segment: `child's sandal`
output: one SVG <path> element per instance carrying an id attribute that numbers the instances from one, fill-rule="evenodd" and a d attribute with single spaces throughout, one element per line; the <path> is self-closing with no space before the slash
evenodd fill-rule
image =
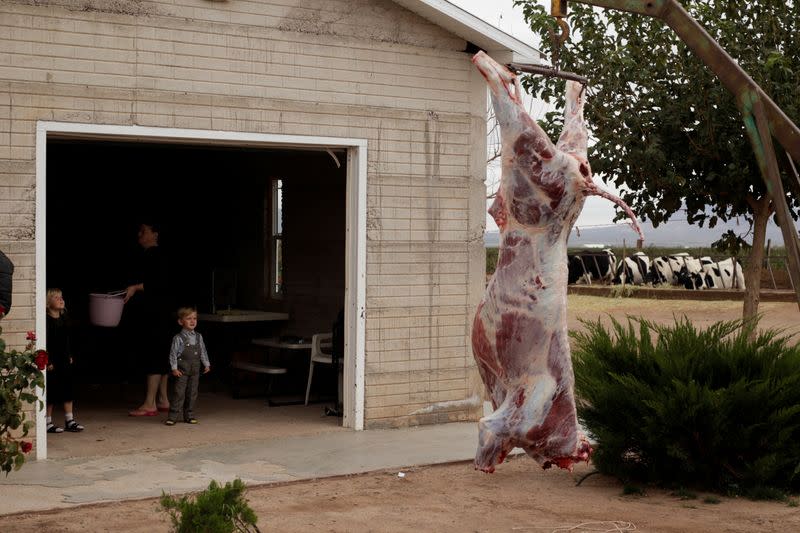
<path id="1" fill-rule="evenodd" d="M 60 433 L 64 432 L 64 429 L 51 423 L 47 425 L 47 433 Z"/>
<path id="2" fill-rule="evenodd" d="M 165 421 L 165 425 L 169 426 L 173 426 L 177 423 L 174 420 L 168 419 Z"/>
<path id="3" fill-rule="evenodd" d="M 79 432 L 84 430 L 85 428 L 75 420 L 73 419 L 74 420 L 67 421 L 65 424 L 65 430 L 69 432 Z"/>

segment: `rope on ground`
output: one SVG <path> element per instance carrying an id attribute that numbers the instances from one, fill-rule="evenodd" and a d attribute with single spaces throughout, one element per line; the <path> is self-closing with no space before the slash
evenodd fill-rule
<path id="1" fill-rule="evenodd" d="M 536 529 L 550 529 L 552 533 L 579 532 L 588 532 L 613 533 L 635 531 L 637 530 L 636 525 L 631 522 L 619 521 L 590 521 L 571 526 L 558 526 L 551 530 L 552 526 L 525 526 L 513 527 L 512 530 L 517 531 L 522 531 Z"/>
<path id="2" fill-rule="evenodd" d="M 581 477 L 576 483 L 576 487 L 581 485 L 581 483 L 589 477 L 593 475 L 601 473 L 600 472 L 600 471 L 596 469 L 594 469 Z"/>

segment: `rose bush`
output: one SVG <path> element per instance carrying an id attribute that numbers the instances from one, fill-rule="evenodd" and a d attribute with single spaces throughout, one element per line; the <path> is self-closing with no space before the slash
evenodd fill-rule
<path id="1" fill-rule="evenodd" d="M 0 336 L 0 469 L 7 474 L 13 469 L 18 470 L 25 461 L 25 455 L 32 450 L 32 442 L 24 440 L 34 422 L 26 420 L 23 408 L 25 404 L 36 404 L 40 410 L 44 404 L 36 398 L 35 387 L 44 387 L 44 370 L 49 362 L 46 350 L 35 350 L 36 335 L 29 331 L 27 337 L 28 343 L 24 351 L 6 350 L 6 343 Z"/>

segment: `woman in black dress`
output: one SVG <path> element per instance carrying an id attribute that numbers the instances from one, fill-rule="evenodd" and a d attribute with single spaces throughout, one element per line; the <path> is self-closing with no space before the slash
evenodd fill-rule
<path id="1" fill-rule="evenodd" d="M 142 223 L 138 232 L 138 243 L 144 250 L 144 259 L 140 282 L 127 287 L 125 302 L 140 292 L 143 300 L 143 315 L 139 337 L 141 347 L 140 362 L 146 376 L 146 393 L 144 401 L 138 408 L 129 412 L 129 416 L 156 416 L 159 411 L 168 411 L 169 407 L 167 388 L 167 382 L 169 371 L 168 356 L 175 323 L 172 316 L 172 305 L 168 277 L 168 265 L 162 250 L 158 247 L 159 227 L 153 223 Z"/>

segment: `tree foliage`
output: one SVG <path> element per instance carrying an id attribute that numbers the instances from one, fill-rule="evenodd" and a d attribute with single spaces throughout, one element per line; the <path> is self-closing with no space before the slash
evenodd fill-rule
<path id="1" fill-rule="evenodd" d="M 591 81 L 585 112 L 593 141 L 589 151 L 594 173 L 623 187 L 622 196 L 643 219 L 650 219 L 656 226 L 684 207 L 688 223 L 714 227 L 718 221 L 740 216 L 752 219 L 753 201 L 767 194 L 734 97 L 668 26 L 658 19 L 570 2 L 569 20 L 573 39 L 560 50 L 560 68 L 587 75 Z M 800 6 L 800 2 L 781 0 L 748 1 L 740 0 L 682 0 L 682 4 L 797 124 L 800 114 Z M 553 53 L 548 31 L 556 28 L 554 20 L 536 0 L 517 0 L 534 32 L 541 36 L 543 52 Z M 530 93 L 563 108 L 564 81 L 529 75 L 522 83 Z M 561 116 L 555 112 L 545 115 L 547 132 L 560 131 Z M 797 192 L 784 167 L 782 171 L 788 192 Z M 789 194 L 791 207 L 798 207 L 798 194 Z M 786 163 L 785 154 L 778 147 L 778 158 Z"/>

